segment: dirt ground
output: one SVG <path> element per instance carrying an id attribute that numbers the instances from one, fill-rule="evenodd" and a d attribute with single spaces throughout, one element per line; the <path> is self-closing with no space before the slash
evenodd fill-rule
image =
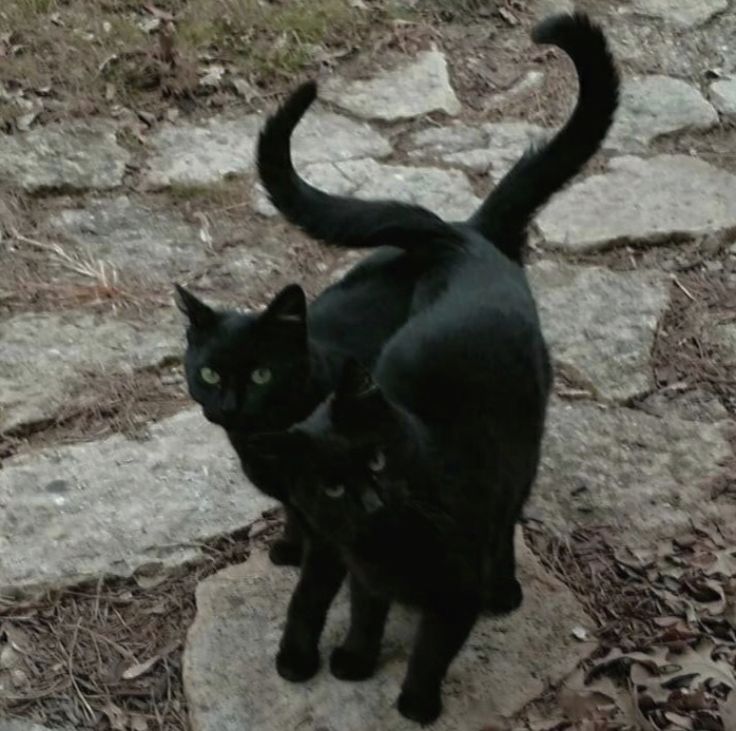
<path id="1" fill-rule="evenodd" d="M 533 0 L 427 0 L 404 4 L 380 0 L 198 0 L 5 0 L 0 7 L 0 132 L 12 133 L 56 121 L 109 115 L 125 122 L 125 144 L 134 157 L 126 190 L 138 196 L 133 172 L 141 154 L 141 132 L 164 120 L 203 118 L 225 108 L 247 112 L 268 110 L 298 78 L 333 72 L 366 75 L 392 53 L 409 54 L 436 44 L 448 55 L 455 89 L 470 123 L 512 117 L 551 126 L 564 120 L 576 89 L 569 67 L 560 63 L 546 75 L 542 88 L 499 112 L 488 100 L 513 86 L 551 54 L 532 45 L 528 33 L 539 10 Z M 281 516 L 274 512 L 240 535 L 224 537 L 206 546 L 207 561 L 170 574 L 111 581 L 0 602 L 0 640 L 31 659 L 30 671 L 11 695 L 0 684 L 0 715 L 106 731 L 189 730 L 180 674 L 184 637 L 195 612 L 194 589 L 203 576 L 244 559 L 256 543 L 267 543 L 278 532 Z M 622 556 L 606 530 L 581 530 L 565 543 L 546 535 L 531 519 L 526 526 L 533 547 L 546 566 L 570 586 L 595 620 L 602 648 L 585 669 L 597 689 L 591 696 L 559 699 L 554 689 L 530 707 L 514 728 L 601 731 L 625 728 L 608 721 L 594 695 L 611 693 L 612 678 L 628 678 L 635 653 L 644 647 L 691 648 L 708 641 L 724 648 L 718 662 L 736 663 L 736 616 L 717 611 L 736 595 L 736 572 L 712 575 L 702 557 L 716 555 L 733 562 L 717 532 L 703 525 L 661 547 L 659 556 Z M 625 270 L 653 264 L 673 274 L 677 288 L 652 352 L 656 392 L 668 401 L 696 388 L 703 403 L 715 398 L 736 417 L 736 363 L 724 363 L 702 337 L 707 323 L 728 320 L 736 310 L 736 258 L 728 253 L 729 240 L 703 240 L 672 247 L 629 248 L 577 257 L 579 261 Z M 328 282 L 337 262 L 334 254 L 279 223 L 266 224 L 249 213 L 248 179 L 234 178 L 218 185 L 146 194 L 147 205 L 181 212 L 188 222 L 206 220 L 223 232 L 205 267 L 187 276 L 202 292 L 245 306 L 258 306 L 286 282 L 297 280 L 313 295 Z M 0 239 L 26 242 L 0 266 L 0 315 L 81 307 L 102 312 L 125 309 L 132 313 L 169 300 L 160 280 L 117 273 L 103 261 L 84 260 L 56 239 L 44 224 L 49 212 L 82 203 L 77 195 L 30 195 L 4 189 L 0 180 Z M 0 460 L 41 446 L 96 439 L 117 431 L 135 435 L 141 426 L 189 405 L 179 362 L 102 380 L 89 376 L 83 397 L 59 417 L 0 437 Z M 728 690 L 716 680 L 694 694 L 675 673 L 666 704 L 656 695 L 637 705 L 638 728 L 730 731 L 719 710 Z M 228 248 L 256 242 L 290 254 L 244 298 L 216 261 Z M 736 124 L 723 123 L 709 133 L 674 136 L 655 142 L 655 151 L 688 151 L 736 173 Z M 691 77 L 700 81 L 712 63 L 707 51 L 684 32 L 679 40 L 703 60 Z M 623 72 L 658 72 L 658 59 L 644 54 L 637 62 L 622 61 Z M 203 71 L 223 66 L 229 83 L 200 84 Z M 712 488 L 736 496 L 736 465 L 732 476 Z M 602 0 L 578 3 L 593 13 L 612 5 Z M 133 661 L 140 657 L 153 658 L 145 666 Z M 402 135 L 416 125 L 402 122 Z"/>

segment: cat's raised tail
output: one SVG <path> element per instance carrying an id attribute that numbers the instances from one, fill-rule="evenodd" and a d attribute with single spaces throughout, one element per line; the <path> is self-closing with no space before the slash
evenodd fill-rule
<path id="1" fill-rule="evenodd" d="M 257 147 L 257 164 L 260 180 L 273 204 L 289 222 L 299 227 L 309 236 L 335 246 L 353 248 L 364 248 L 389 245 L 408 250 L 425 250 L 429 242 L 453 245 L 458 241 L 458 234 L 439 217 L 421 206 L 389 200 L 365 200 L 325 193 L 306 182 L 294 169 L 291 153 L 291 138 L 293 131 L 316 97 L 318 87 L 314 81 L 308 81 L 298 87 L 266 122 L 260 134 Z"/>
<path id="2" fill-rule="evenodd" d="M 535 212 L 576 175 L 600 147 L 613 121 L 619 98 L 619 76 L 603 31 L 582 13 L 556 15 L 546 18 L 533 29 L 532 38 L 536 43 L 555 45 L 565 51 L 574 63 L 579 80 L 579 95 L 574 111 L 564 126 L 546 143 L 529 149 L 492 191 L 468 223 L 513 260 L 521 262 L 526 241 L 527 227 Z"/>

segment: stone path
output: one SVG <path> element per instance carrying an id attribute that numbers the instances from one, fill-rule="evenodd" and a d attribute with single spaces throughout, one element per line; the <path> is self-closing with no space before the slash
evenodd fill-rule
<path id="1" fill-rule="evenodd" d="M 613 267 L 601 252 L 623 253 L 627 246 L 677 249 L 679 241 L 710 238 L 729 246 L 736 230 L 736 177 L 732 159 L 699 158 L 687 140 L 702 139 L 736 114 L 736 61 L 724 62 L 720 79 L 700 84 L 700 69 L 686 75 L 673 40 L 706 27 L 722 34 L 735 25 L 736 10 L 723 0 L 636 0 L 603 18 L 627 63 L 621 110 L 598 168 L 557 196 L 538 217 L 539 251 L 528 271 L 557 369 L 563 378 L 551 408 L 543 464 L 529 514 L 548 531 L 566 534 L 578 526 L 611 525 L 627 547 L 651 547 L 696 520 L 718 519 L 725 528 L 736 526 L 736 505 L 725 496 L 711 498 L 710 487 L 734 456 L 728 439 L 733 405 L 696 389 L 671 400 L 655 388 L 652 353 L 673 300 L 673 276 L 657 265 Z M 43 225 L 71 250 L 107 262 L 125 276 L 156 280 L 157 295 L 167 298 L 170 281 L 206 269 L 210 283 L 227 277 L 240 297 L 282 273 L 301 250 L 270 245 L 280 223 L 254 180 L 253 148 L 263 116 L 227 110 L 203 120 L 162 123 L 145 135 L 143 152 L 131 153 L 117 121 L 59 123 L 0 138 L 0 174 L 12 189 L 45 196 L 52 204 Z M 272 504 L 244 480 L 222 434 L 191 408 L 150 427 L 142 440 L 116 435 L 101 441 L 32 449 L 5 460 L 0 471 L 0 595 L 74 584 L 83 579 L 166 569 L 201 557 L 201 542 L 250 525 Z M 416 201 L 451 219 L 465 218 L 528 145 L 551 131 L 516 117 L 488 123 L 466 113 L 451 84 L 452 66 L 439 50 L 430 50 L 366 78 L 331 77 L 294 139 L 294 159 L 307 180 L 336 193 Z M 409 728 L 392 709 L 409 647 L 411 618 L 398 610 L 389 629 L 380 673 L 369 682 L 353 685 L 337 682 L 325 671 L 305 686 L 286 685 L 274 672 L 273 658 L 294 573 L 270 567 L 257 552 L 244 564 L 226 569 L 203 582 L 197 591 L 198 616 L 189 634 L 183 675 L 195 731 L 290 729 L 337 731 Z M 180 359 L 183 348 L 183 323 L 173 308 L 161 305 L 137 317 L 129 311 L 99 313 L 80 307 L 55 311 L 12 311 L 0 320 L 0 436 L 32 432 L 83 397 L 88 375 L 108 379 Z M 527 602 L 508 620 L 482 622 L 446 682 L 447 711 L 436 729 L 480 728 L 493 714 L 512 715 L 564 674 L 592 648 L 574 639 L 572 629 L 593 627 L 567 587 L 557 583 L 525 546 L 520 547 Z M 249 195 L 241 216 L 255 234 L 249 246 L 230 245 L 228 231 L 213 242 L 209 225 L 154 197 L 154 190 L 176 197 L 199 187 L 226 185 L 237 175 Z M 726 315 L 703 338 L 724 363 L 736 363 L 736 327 Z M 326 653 L 345 629 L 346 608 L 344 595 L 331 615 L 324 643 Z M 538 70 L 512 95 L 497 95 L 500 108 L 518 95 L 539 94 L 544 75 Z M 653 72 L 639 40 L 645 33 L 656 39 L 664 68 Z M 38 726 L 0 721 L 0 731 L 41 731 Z"/>

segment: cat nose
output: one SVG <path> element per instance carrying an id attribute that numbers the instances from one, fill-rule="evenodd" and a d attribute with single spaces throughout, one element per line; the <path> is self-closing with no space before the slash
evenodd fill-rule
<path id="1" fill-rule="evenodd" d="M 221 403 L 221 411 L 226 415 L 230 415 L 235 414 L 238 410 L 238 403 L 236 394 L 232 391 L 226 391 L 223 395 Z"/>

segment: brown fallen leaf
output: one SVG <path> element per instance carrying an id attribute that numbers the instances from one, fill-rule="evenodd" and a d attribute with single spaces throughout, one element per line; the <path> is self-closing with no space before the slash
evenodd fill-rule
<path id="1" fill-rule="evenodd" d="M 161 655 L 155 655 L 144 662 L 135 664 L 127 668 L 122 674 L 122 678 L 126 680 L 131 680 L 139 677 L 147 672 L 161 659 Z"/>

